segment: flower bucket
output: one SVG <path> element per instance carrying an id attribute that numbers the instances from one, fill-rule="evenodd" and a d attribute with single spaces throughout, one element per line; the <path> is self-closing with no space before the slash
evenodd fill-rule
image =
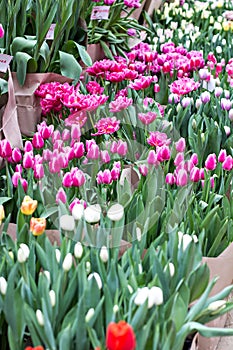
<path id="1" fill-rule="evenodd" d="M 105 58 L 105 54 L 102 47 L 99 43 L 95 44 L 88 44 L 87 47 L 87 52 L 91 58 L 93 63 L 99 60 L 101 60 Z"/>
<path id="2" fill-rule="evenodd" d="M 22 134 L 27 136 L 31 136 L 35 132 L 36 126 L 41 120 L 41 114 L 40 99 L 34 95 L 35 90 L 37 89 L 40 84 L 45 83 L 53 82 L 54 81 L 62 83 L 68 82 L 72 82 L 72 79 L 66 77 L 59 74 L 53 73 L 29 73 L 27 74 L 25 82 L 23 86 L 19 85 L 16 75 L 16 73 L 12 73 L 12 77 L 13 85 L 12 89 L 9 89 L 8 97 L 8 101 L 2 118 L 7 120 L 10 118 L 13 120 L 13 117 L 8 116 L 14 112 L 14 120 L 18 119 L 18 123 L 19 129 Z M 11 139 L 15 140 L 13 136 L 10 138 L 3 128 L 3 131 L 6 137 L 11 143 Z M 11 128 L 8 126 L 9 130 Z M 20 146 L 17 144 L 18 148 Z"/>
<path id="3" fill-rule="evenodd" d="M 194 337 L 192 341 L 191 347 L 190 350 L 199 350 L 198 344 L 199 340 L 199 337 L 198 332 Z"/>
<path id="4" fill-rule="evenodd" d="M 233 278 L 233 272 L 232 268 L 233 264 L 233 242 L 217 257 L 203 257 L 203 263 L 207 264 L 210 270 L 210 280 L 217 276 L 220 276 L 217 282 L 212 290 L 210 295 L 215 295 L 226 287 L 232 284 Z M 208 338 L 203 337 L 199 335 L 199 341 L 198 350 L 216 350 L 220 339 L 220 337 Z M 225 314 L 207 324 L 211 327 L 218 327 L 222 328 L 225 326 L 228 314 Z"/>

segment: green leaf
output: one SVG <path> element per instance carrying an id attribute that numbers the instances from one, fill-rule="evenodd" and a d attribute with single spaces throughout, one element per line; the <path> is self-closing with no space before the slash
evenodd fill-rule
<path id="1" fill-rule="evenodd" d="M 26 73 L 28 72 L 33 73 L 37 71 L 37 63 L 29 54 L 22 52 L 17 52 L 15 58 L 15 59 L 17 66 L 17 70 L 16 74 L 20 85 L 23 86 L 26 78 Z"/>
<path id="2" fill-rule="evenodd" d="M 75 80 L 76 81 L 78 81 L 82 72 L 82 68 L 81 67 L 74 57 L 73 55 L 66 53 L 62 51 L 59 51 L 60 60 L 60 64 L 61 74 Z"/>
<path id="3" fill-rule="evenodd" d="M 92 61 L 91 58 L 87 52 L 85 48 L 77 43 L 76 42 L 77 49 L 78 47 L 79 54 L 83 62 L 86 66 L 90 66 L 92 65 Z"/>

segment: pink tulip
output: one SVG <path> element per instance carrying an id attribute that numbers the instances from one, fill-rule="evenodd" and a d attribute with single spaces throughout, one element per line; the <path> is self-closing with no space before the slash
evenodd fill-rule
<path id="1" fill-rule="evenodd" d="M 88 159 L 98 159 L 100 154 L 98 145 L 94 144 L 92 144 L 88 151 L 86 156 L 87 156 Z"/>
<path id="2" fill-rule="evenodd" d="M 21 161 L 22 157 L 21 152 L 19 148 L 14 148 L 12 152 L 12 159 L 15 163 L 19 163 Z"/>
<path id="3" fill-rule="evenodd" d="M 174 160 L 174 165 L 177 166 L 181 164 L 183 161 L 184 163 L 184 154 L 183 152 L 179 152 L 179 154 L 178 152 Z"/>
<path id="4" fill-rule="evenodd" d="M 222 164 L 222 168 L 227 171 L 230 171 L 233 167 L 233 161 L 232 156 L 228 155 L 225 159 Z"/>
<path id="5" fill-rule="evenodd" d="M 177 185 L 179 186 L 183 186 L 187 185 L 188 181 L 188 174 L 186 170 L 184 169 L 180 169 L 177 175 L 176 182 Z"/>
<path id="6" fill-rule="evenodd" d="M 155 151 L 154 150 L 150 150 L 147 158 L 147 161 L 149 165 L 156 165 L 158 164 L 157 155 Z"/>
<path id="7" fill-rule="evenodd" d="M 0 148 L 0 156 L 3 158 L 7 158 L 12 156 L 12 149 L 10 143 L 7 139 L 3 139 L 2 141 L 1 139 Z"/>
<path id="8" fill-rule="evenodd" d="M 47 162 L 49 162 L 50 161 L 52 156 L 52 152 L 48 149 L 44 149 L 43 152 L 43 160 Z"/>
<path id="9" fill-rule="evenodd" d="M 31 141 L 26 140 L 28 141 L 25 142 L 24 151 L 24 152 L 28 152 L 33 151 L 33 147 Z"/>
<path id="10" fill-rule="evenodd" d="M 78 187 L 82 186 L 85 182 L 85 177 L 84 173 L 80 170 L 76 170 L 72 176 L 73 186 Z"/>
<path id="11" fill-rule="evenodd" d="M 210 93 L 207 91 L 203 91 L 205 92 L 201 93 L 200 98 L 203 104 L 205 104 L 209 102 L 210 100 Z"/>
<path id="12" fill-rule="evenodd" d="M 166 176 L 165 181 L 167 184 L 171 185 L 175 184 L 176 180 L 175 182 L 175 177 L 172 173 L 168 173 Z"/>
<path id="13" fill-rule="evenodd" d="M 110 148 L 111 153 L 114 153 L 112 154 L 117 153 L 117 142 L 115 141 L 113 141 Z"/>
<path id="14" fill-rule="evenodd" d="M 221 149 L 218 156 L 218 162 L 223 163 L 225 160 L 227 156 L 227 153 L 225 149 Z"/>
<path id="15" fill-rule="evenodd" d="M 64 129 L 62 133 L 62 139 L 65 143 L 65 141 L 69 141 L 71 136 L 71 134 L 69 130 L 68 129 Z"/>
<path id="16" fill-rule="evenodd" d="M 75 142 L 73 146 L 74 152 L 74 154 L 75 158 L 79 158 L 83 157 L 85 151 L 84 144 L 81 142 Z"/>
<path id="17" fill-rule="evenodd" d="M 42 164 L 36 164 L 34 168 L 34 175 L 35 179 L 42 179 L 44 176 L 44 168 Z"/>
<path id="18" fill-rule="evenodd" d="M 125 142 L 121 140 L 119 140 L 117 144 L 117 152 L 120 156 L 124 157 L 127 153 L 128 149 L 127 148 L 127 142 Z"/>
<path id="19" fill-rule="evenodd" d="M 4 36 L 4 29 L 1 23 L 0 26 L 0 38 L 3 38 Z"/>
<path id="20" fill-rule="evenodd" d="M 40 132 L 36 132 L 33 136 L 32 143 L 33 147 L 39 149 L 43 147 L 44 145 L 44 140 L 40 134 L 38 133 Z"/>
<path id="21" fill-rule="evenodd" d="M 205 162 L 205 168 L 208 170 L 214 170 L 216 167 L 217 163 L 216 159 L 216 155 L 213 153 L 214 154 L 209 154 Z"/>
<path id="22" fill-rule="evenodd" d="M 109 163 L 111 159 L 110 160 L 110 156 L 107 150 L 104 150 L 100 152 L 101 161 L 104 163 Z"/>
<path id="23" fill-rule="evenodd" d="M 186 147 L 186 142 L 184 138 L 182 136 L 175 144 L 176 151 L 179 152 L 184 152 Z"/>
<path id="24" fill-rule="evenodd" d="M 115 181 L 119 179 L 121 171 L 121 166 L 119 166 L 120 164 L 119 162 L 115 162 L 111 171 L 111 175 L 112 179 L 113 180 Z"/>
<path id="25" fill-rule="evenodd" d="M 228 116 L 231 121 L 233 121 L 233 109 L 230 109 L 229 112 Z"/>
<path id="26" fill-rule="evenodd" d="M 196 167 L 193 167 L 190 172 L 190 180 L 193 182 L 198 182 L 200 179 L 200 169 Z"/>
<path id="27" fill-rule="evenodd" d="M 53 133 L 54 129 L 54 125 L 49 125 L 49 126 L 45 123 L 47 122 L 42 122 L 41 124 L 37 126 L 38 131 L 43 139 L 49 139 Z"/>
<path id="28" fill-rule="evenodd" d="M 17 164 L 15 168 L 15 172 L 19 172 L 21 174 L 23 170 L 23 168 L 21 164 Z"/>
<path id="29" fill-rule="evenodd" d="M 97 174 L 97 183 L 100 184 L 110 184 L 112 182 L 112 178 L 111 173 L 109 169 L 105 169 L 104 171 L 99 171 Z"/>
<path id="30" fill-rule="evenodd" d="M 139 171 L 142 176 L 147 176 L 148 172 L 148 167 L 146 165 L 142 164 L 143 165 L 139 165 Z"/>
<path id="31" fill-rule="evenodd" d="M 60 200 L 62 203 L 66 203 L 67 199 L 66 193 L 65 192 L 63 188 L 60 188 L 57 193 L 56 196 L 56 202 L 58 205 Z"/>
<path id="32" fill-rule="evenodd" d="M 53 144 L 56 140 L 60 140 L 61 139 L 61 135 L 59 130 L 55 130 L 52 135 L 52 140 Z"/>
<path id="33" fill-rule="evenodd" d="M 190 158 L 190 161 L 196 166 L 198 163 L 198 155 L 195 153 L 193 153 Z"/>
<path id="34" fill-rule="evenodd" d="M 223 91 L 222 87 L 216 87 L 214 93 L 217 98 L 220 97 L 223 92 Z"/>
<path id="35" fill-rule="evenodd" d="M 170 158 L 171 154 L 170 150 L 168 146 L 161 146 L 163 147 L 159 147 L 157 154 L 157 158 L 159 162 L 163 162 L 163 161 L 171 159 Z"/>
<path id="36" fill-rule="evenodd" d="M 21 173 L 17 172 L 15 172 L 12 177 L 12 182 L 14 187 L 17 187 L 18 186 L 18 182 L 21 178 Z"/>
<path id="37" fill-rule="evenodd" d="M 73 183 L 72 174 L 69 172 L 68 172 L 63 176 L 62 185 L 65 187 L 72 187 Z"/>
<path id="38" fill-rule="evenodd" d="M 33 168 L 34 162 L 34 160 L 32 152 L 26 152 L 23 157 L 23 167 L 26 169 Z"/>
<path id="39" fill-rule="evenodd" d="M 21 180 L 20 178 L 21 184 L 23 188 L 25 193 L 27 192 L 28 187 L 28 183 L 25 179 L 21 178 Z"/>
<path id="40" fill-rule="evenodd" d="M 81 130 L 79 124 L 73 124 L 71 128 L 71 139 L 74 141 L 80 141 L 81 134 Z"/>

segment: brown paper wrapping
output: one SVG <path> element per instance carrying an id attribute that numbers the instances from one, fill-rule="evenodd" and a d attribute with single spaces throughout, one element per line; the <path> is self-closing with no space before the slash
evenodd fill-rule
<path id="1" fill-rule="evenodd" d="M 199 337 L 198 332 L 194 337 L 192 342 L 190 350 L 198 350 L 198 345 Z"/>
<path id="2" fill-rule="evenodd" d="M 158 9 L 161 5 L 162 4 L 162 0 L 147 0 L 145 4 L 144 9 L 148 14 L 150 16 L 152 16 L 154 11 Z"/>
<path id="3" fill-rule="evenodd" d="M 203 262 L 207 264 L 210 270 L 210 280 L 217 276 L 220 277 L 211 292 L 211 295 L 215 295 L 226 287 L 232 284 L 233 278 L 233 272 L 232 268 L 233 264 L 233 243 L 231 243 L 218 257 L 212 258 L 207 257 L 203 257 Z M 199 335 L 199 341 L 198 350 L 216 350 L 220 339 L 220 337 L 206 338 Z M 220 317 L 214 320 L 207 324 L 208 326 L 213 327 L 218 327 L 222 328 L 225 326 L 227 318 L 227 314 L 225 314 Z"/>

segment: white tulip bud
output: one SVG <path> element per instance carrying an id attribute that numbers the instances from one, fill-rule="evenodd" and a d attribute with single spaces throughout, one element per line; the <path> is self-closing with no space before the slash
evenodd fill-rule
<path id="1" fill-rule="evenodd" d="M 105 263 L 107 262 L 109 258 L 108 249 L 106 246 L 102 246 L 101 250 L 100 251 L 100 256 L 101 260 Z"/>
<path id="2" fill-rule="evenodd" d="M 14 253 L 11 251 L 8 252 L 8 253 L 11 259 L 14 260 Z"/>
<path id="3" fill-rule="evenodd" d="M 75 227 L 75 221 L 73 216 L 69 215 L 65 214 L 67 215 L 62 215 L 60 218 L 60 228 L 66 231 L 74 231 Z"/>
<path id="4" fill-rule="evenodd" d="M 143 273 L 143 270 L 141 262 L 139 265 L 138 263 L 138 273 L 141 274 Z"/>
<path id="5" fill-rule="evenodd" d="M 115 314 L 119 311 L 119 307 L 116 303 L 113 307 L 113 313 Z"/>
<path id="6" fill-rule="evenodd" d="M 49 292 L 50 302 L 52 307 L 54 307 L 56 303 L 56 295 L 54 290 L 50 290 Z"/>
<path id="7" fill-rule="evenodd" d="M 86 270 L 87 274 L 89 274 L 91 270 L 91 264 L 88 260 L 86 263 Z"/>
<path id="8" fill-rule="evenodd" d="M 84 217 L 86 221 L 86 222 L 90 223 L 90 224 L 99 222 L 100 220 L 101 211 L 101 207 L 97 204 L 95 205 L 91 205 L 84 210 Z"/>
<path id="9" fill-rule="evenodd" d="M 129 285 L 127 286 L 130 294 L 134 293 L 133 292 L 133 290 L 132 286 Z"/>
<path id="10" fill-rule="evenodd" d="M 84 208 L 82 204 L 75 204 L 72 210 L 72 215 L 75 220 L 80 220 L 83 216 L 84 212 Z"/>
<path id="11" fill-rule="evenodd" d="M 82 242 L 77 242 L 74 247 L 74 256 L 78 259 L 80 259 L 82 257 L 83 251 L 83 247 L 81 243 Z"/>
<path id="12" fill-rule="evenodd" d="M 24 263 L 28 259 L 30 252 L 29 248 L 26 244 L 22 243 L 21 242 L 20 247 L 18 250 L 17 257 L 19 263 Z"/>
<path id="13" fill-rule="evenodd" d="M 209 304 L 208 309 L 210 311 L 215 312 L 213 311 L 218 311 L 226 307 L 226 301 L 224 300 L 218 300 L 216 301 L 215 301 Z"/>
<path id="14" fill-rule="evenodd" d="M 50 273 L 50 272 L 46 270 L 44 271 L 43 272 L 43 273 L 46 277 L 50 285 L 51 280 Z"/>
<path id="15" fill-rule="evenodd" d="M 136 235 L 138 242 L 140 242 L 142 237 L 141 229 L 138 227 L 136 227 Z"/>
<path id="16" fill-rule="evenodd" d="M 95 272 L 93 273 L 91 273 L 88 277 L 89 282 L 92 278 L 94 278 L 98 286 L 99 290 L 102 288 L 102 282 L 99 274 Z"/>
<path id="17" fill-rule="evenodd" d="M 7 290 L 7 282 L 5 278 L 4 277 L 0 277 L 0 293 L 3 295 L 5 295 Z"/>
<path id="18" fill-rule="evenodd" d="M 87 313 L 85 317 L 85 322 L 88 323 L 91 319 L 93 316 L 95 311 L 94 308 L 90 308 Z"/>
<path id="19" fill-rule="evenodd" d="M 38 324 L 43 327 L 44 325 L 44 317 L 42 312 L 40 311 L 42 310 L 37 309 L 36 312 L 36 316 Z"/>
<path id="20" fill-rule="evenodd" d="M 171 262 L 169 262 L 168 266 L 169 268 L 170 276 L 173 277 L 175 273 L 175 267 L 173 263 Z"/>
<path id="21" fill-rule="evenodd" d="M 137 291 L 137 293 L 135 297 L 134 302 L 137 305 L 141 305 L 145 303 L 145 302 L 148 298 L 149 292 L 149 288 L 147 287 L 142 287 L 144 288 L 139 288 Z"/>
<path id="22" fill-rule="evenodd" d="M 163 302 L 163 292 L 161 288 L 159 287 L 154 286 L 149 290 L 148 303 L 148 308 L 152 307 L 153 305 L 157 305 L 157 306 L 162 304 Z"/>
<path id="23" fill-rule="evenodd" d="M 62 267 L 65 272 L 67 272 L 71 269 L 73 260 L 72 254 L 70 253 L 68 253 L 65 257 L 64 261 L 63 262 Z"/>
<path id="24" fill-rule="evenodd" d="M 107 212 L 107 216 L 110 220 L 114 221 L 118 221 L 122 219 L 124 215 L 124 208 L 121 204 L 117 203 L 117 204 L 112 205 Z"/>
<path id="25" fill-rule="evenodd" d="M 56 248 L 55 251 L 55 252 L 57 263 L 59 263 L 61 258 L 61 254 L 60 250 Z"/>
<path id="26" fill-rule="evenodd" d="M 187 250 L 186 249 L 192 240 L 192 237 L 188 234 L 184 234 L 183 237 L 182 241 L 183 239 L 183 250 Z"/>

